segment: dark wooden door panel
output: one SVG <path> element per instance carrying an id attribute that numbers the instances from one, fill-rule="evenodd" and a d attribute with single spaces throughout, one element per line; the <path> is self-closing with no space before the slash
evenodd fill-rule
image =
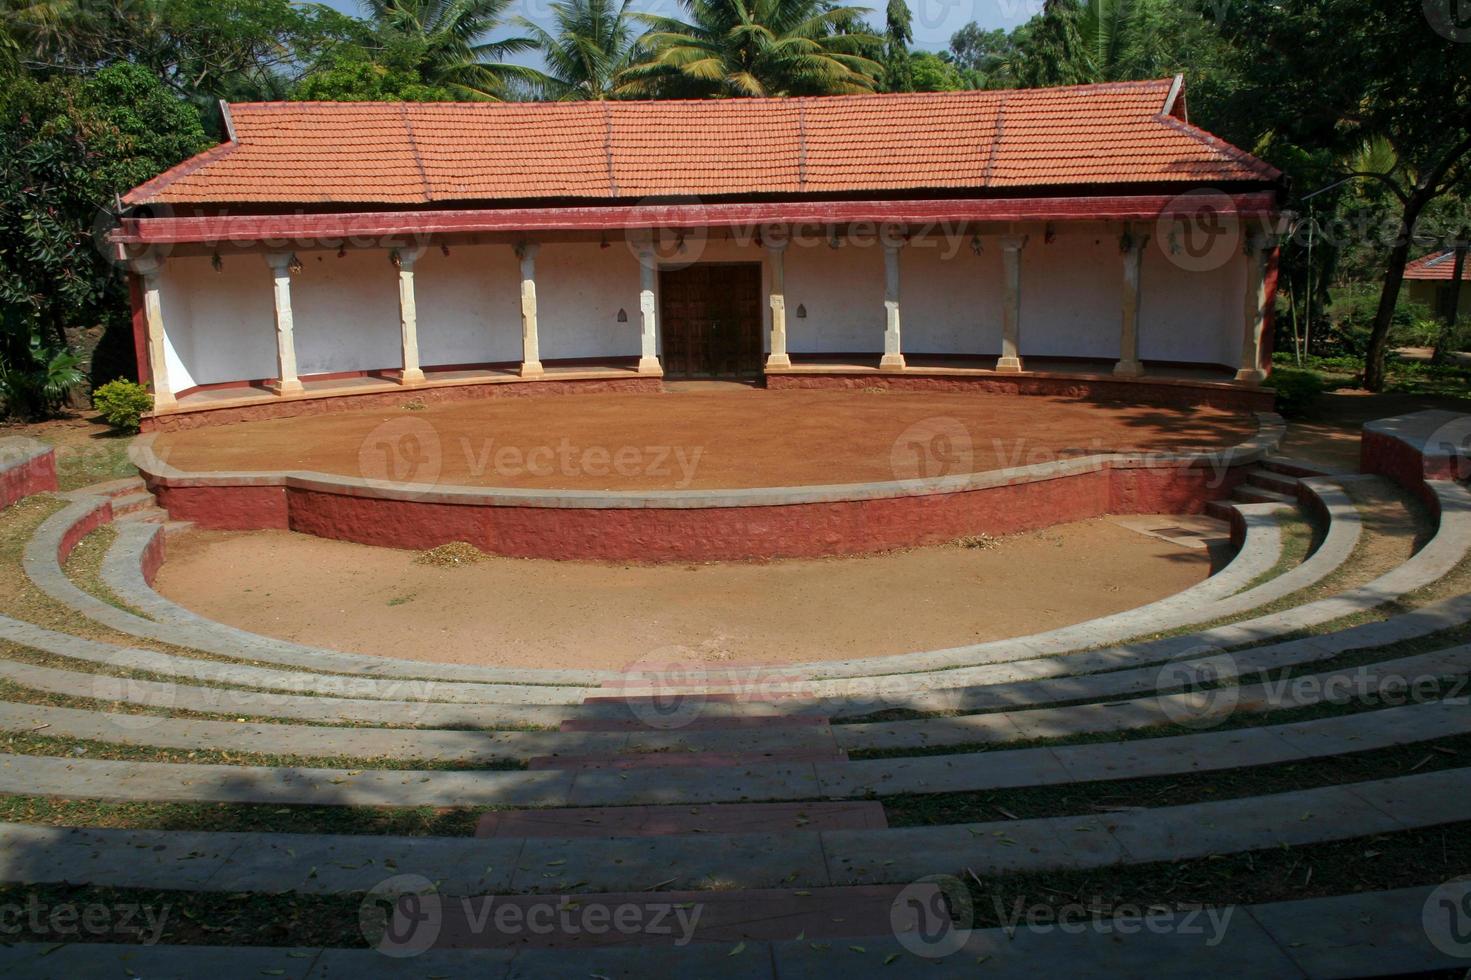
<path id="1" fill-rule="evenodd" d="M 762 363 L 761 265 L 753 263 L 735 264 L 697 264 L 680 270 L 666 270 L 660 273 L 661 321 L 666 375 L 681 377 L 745 377 L 760 374 Z"/>

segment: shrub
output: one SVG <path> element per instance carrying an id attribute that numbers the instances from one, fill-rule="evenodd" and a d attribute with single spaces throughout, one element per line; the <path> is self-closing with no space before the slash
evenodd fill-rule
<path id="1" fill-rule="evenodd" d="M 152 408 L 153 398 L 143 385 L 120 378 L 96 388 L 92 396 L 94 408 L 114 427 L 122 431 L 133 432 L 138 431 L 142 414 Z"/>
<path id="2" fill-rule="evenodd" d="M 1322 376 L 1315 371 L 1278 367 L 1272 373 L 1264 384 L 1276 390 L 1276 408 L 1285 417 L 1296 417 L 1302 415 L 1315 399 L 1326 388 Z"/>
<path id="3" fill-rule="evenodd" d="M 82 383 L 85 377 L 80 369 L 80 357 L 68 348 L 44 342 L 39 336 L 33 334 L 18 355 L 8 357 L 0 351 L 0 401 L 9 415 L 30 420 L 44 419 L 55 415 L 72 388 Z"/>

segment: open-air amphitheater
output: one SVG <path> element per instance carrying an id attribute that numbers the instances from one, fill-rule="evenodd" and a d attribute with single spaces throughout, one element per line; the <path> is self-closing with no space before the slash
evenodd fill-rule
<path id="1" fill-rule="evenodd" d="M 1204 506 L 1230 524 L 1235 557 L 1197 586 L 1143 607 L 1031 636 L 946 649 L 784 668 L 683 669 L 653 660 L 621 672 L 423 663 L 303 646 L 211 622 L 153 591 L 167 540 L 190 517 L 362 535 L 360 524 L 324 518 L 323 495 L 364 505 L 454 507 L 423 488 L 371 488 L 337 476 L 185 475 L 134 449 L 145 478 L 59 493 L 50 449 L 10 440 L 1 517 L 19 544 L 4 557 L 16 582 L 3 618 L 0 867 L 10 903 L 82 902 L 132 908 L 139 923 L 172 909 L 162 942 L 110 920 L 83 941 L 64 931 L 0 946 L 6 976 L 829 976 L 835 971 L 881 976 L 1454 976 L 1471 966 L 1471 709 L 1471 498 L 1464 483 L 1469 418 L 1430 411 L 1365 426 L 1360 473 L 1326 473 L 1278 454 L 1281 420 L 1260 414 L 1257 434 L 1229 452 L 1229 479 Z M 1148 461 L 1115 455 L 864 490 L 856 496 L 876 508 L 927 498 L 940 524 L 986 510 L 946 511 L 942 500 L 1067 485 L 1072 478 L 1103 479 L 1101 494 L 1064 493 L 1099 510 L 1144 509 L 1167 497 L 1150 473 L 1195 473 L 1189 455 Z M 1411 555 L 1385 571 L 1367 560 L 1389 527 L 1417 519 L 1426 527 Z M 770 500 L 702 498 L 702 506 L 740 511 L 838 505 L 817 491 Z M 92 573 L 69 561 L 85 541 L 107 544 Z M 687 530 L 650 525 L 638 540 L 680 540 Z M 258 495 L 248 507 L 220 504 L 228 488 Z M 595 511 L 610 504 L 560 495 L 563 506 Z M 1312 529 L 1307 547 L 1294 547 L 1290 525 Z M 424 526 L 401 514 L 383 526 Z"/>

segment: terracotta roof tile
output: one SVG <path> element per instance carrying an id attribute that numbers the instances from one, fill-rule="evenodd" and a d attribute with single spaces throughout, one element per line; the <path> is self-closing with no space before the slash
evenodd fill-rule
<path id="1" fill-rule="evenodd" d="M 636 199 L 644 197 L 1021 188 L 1115 183 L 1271 182 L 1280 175 L 1272 167 L 1163 111 L 1172 82 L 1164 80 L 1036 90 L 848 96 L 823 98 L 589 103 L 256 103 L 231 106 L 235 140 L 180 165 L 129 193 L 127 203 L 210 204 L 416 204 L 527 199 Z"/>
<path id="2" fill-rule="evenodd" d="M 1404 275 L 1406 279 L 1419 280 L 1434 280 L 1451 281 L 1454 273 L 1454 250 L 1449 249 L 1433 253 L 1412 261 L 1406 265 Z M 1462 274 L 1462 281 L 1471 280 L 1471 258 L 1467 259 Z"/>

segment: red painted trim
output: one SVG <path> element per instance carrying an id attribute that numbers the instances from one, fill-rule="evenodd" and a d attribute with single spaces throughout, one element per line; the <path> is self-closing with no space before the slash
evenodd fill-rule
<path id="1" fill-rule="evenodd" d="M 13 465 L 0 458 L 0 508 L 8 507 L 13 503 L 33 494 L 55 491 L 58 487 L 54 450 L 49 449 L 42 454 Z"/>
<path id="2" fill-rule="evenodd" d="M 1265 302 L 1263 330 L 1263 337 L 1260 354 L 1260 369 L 1267 373 L 1271 374 L 1275 344 L 1275 311 L 1278 286 L 1281 250 L 1279 246 L 1272 249 L 1268 255 L 1264 272 Z"/>
<path id="3" fill-rule="evenodd" d="M 223 243 L 239 245 L 282 240 L 304 246 L 304 238 L 326 246 L 351 238 L 481 232 L 606 230 L 792 224 L 826 225 L 865 222 L 917 225 L 942 222 L 1149 220 L 1194 214 L 1199 202 L 1190 194 L 960 200 L 790 202 L 641 205 L 392 212 L 324 213 L 125 218 L 111 240 L 124 244 Z M 1275 192 L 1255 192 L 1232 196 L 1235 213 L 1243 217 L 1273 217 L 1278 211 Z"/>
<path id="4" fill-rule="evenodd" d="M 943 543 L 970 533 L 1010 534 L 1113 513 L 1199 513 L 1210 500 L 1225 499 L 1244 478 L 1248 465 L 1235 466 L 1218 475 L 1211 467 L 1182 465 L 1114 467 L 1106 465 L 1060 476 L 1039 475 L 1026 480 L 970 490 L 765 506 L 590 508 L 479 505 L 473 498 L 453 503 L 369 491 L 335 492 L 316 485 L 211 482 L 207 474 L 165 479 L 145 474 L 150 488 L 173 517 L 206 528 L 231 530 L 286 529 L 330 539 L 416 550 L 464 540 L 489 553 L 524 558 L 658 562 L 840 556 Z"/>
<path id="5" fill-rule="evenodd" d="M 148 346 L 146 311 L 144 301 L 142 277 L 134 273 L 128 273 L 129 297 L 138 382 L 144 385 L 152 384 L 152 369 Z"/>

